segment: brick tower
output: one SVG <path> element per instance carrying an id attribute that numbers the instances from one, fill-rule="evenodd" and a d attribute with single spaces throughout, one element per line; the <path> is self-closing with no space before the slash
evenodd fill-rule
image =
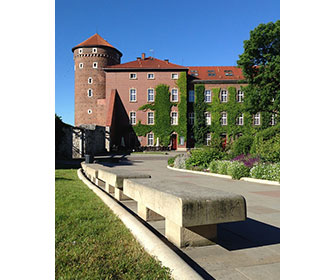
<path id="1" fill-rule="evenodd" d="M 120 64 L 122 53 L 97 34 L 95 34 L 78 45 L 71 49 L 74 54 L 75 76 L 75 126 L 91 124 L 100 125 L 101 113 L 101 106 L 98 106 L 98 99 L 105 99 L 105 73 L 103 69 L 107 66 Z"/>

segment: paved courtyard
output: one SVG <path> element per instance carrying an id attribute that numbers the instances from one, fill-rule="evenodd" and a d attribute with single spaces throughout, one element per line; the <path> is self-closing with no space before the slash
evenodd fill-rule
<path id="1" fill-rule="evenodd" d="M 168 155 L 151 155 L 131 155 L 122 160 L 118 166 L 123 168 L 150 174 L 153 181 L 165 179 L 173 184 L 178 181 L 196 185 L 210 189 L 217 189 L 243 195 L 247 203 L 247 220 L 243 222 L 228 223 L 219 225 L 218 230 L 218 243 L 215 245 L 192 248 L 178 249 L 172 245 L 172 248 L 206 279 L 238 279 L 266 280 L 280 279 L 280 187 L 276 186 L 226 179 L 215 177 L 174 171 L 167 168 Z M 149 223 L 158 233 L 164 235 L 164 221 L 157 221 Z M 136 202 L 129 200 L 122 203 L 136 213 Z M 113 169 L 113 164 L 99 162 L 105 165 L 110 165 Z"/>

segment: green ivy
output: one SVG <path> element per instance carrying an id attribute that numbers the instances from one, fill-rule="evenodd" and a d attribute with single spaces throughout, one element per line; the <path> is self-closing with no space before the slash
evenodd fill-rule
<path id="1" fill-rule="evenodd" d="M 206 105 L 204 101 L 204 92 L 205 88 L 204 85 L 200 84 L 196 84 L 194 88 L 195 95 L 194 110 L 195 116 L 193 129 L 195 142 L 196 147 L 204 145 L 204 138 L 206 131 L 207 133 L 207 128 L 205 124 L 205 118 L 204 114 L 206 111 Z"/>
<path id="2" fill-rule="evenodd" d="M 176 84 L 179 89 L 180 101 L 177 106 L 178 106 L 178 125 L 175 129 L 175 130 L 178 134 L 180 138 L 182 135 L 185 139 L 186 142 L 187 134 L 187 77 L 186 72 L 181 72 L 179 78 L 176 83 Z"/>

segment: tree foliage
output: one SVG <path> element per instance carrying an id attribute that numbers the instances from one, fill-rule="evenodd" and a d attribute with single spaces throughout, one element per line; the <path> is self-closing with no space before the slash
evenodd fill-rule
<path id="1" fill-rule="evenodd" d="M 237 64 L 242 70 L 248 84 L 248 86 L 244 87 L 244 101 L 246 110 L 253 114 L 259 112 L 270 112 L 280 114 L 280 21 L 276 21 L 275 23 L 271 22 L 266 24 L 261 24 L 250 32 L 250 39 L 244 41 L 244 53 L 240 55 Z"/>

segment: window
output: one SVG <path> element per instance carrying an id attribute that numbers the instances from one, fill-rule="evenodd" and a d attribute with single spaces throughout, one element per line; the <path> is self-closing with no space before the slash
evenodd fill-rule
<path id="1" fill-rule="evenodd" d="M 92 84 L 93 80 L 90 76 L 88 79 L 88 84 Z"/>
<path id="2" fill-rule="evenodd" d="M 211 125 L 211 113 L 209 112 L 205 112 L 205 124 L 207 125 Z"/>
<path id="3" fill-rule="evenodd" d="M 154 112 L 148 112 L 147 115 L 147 124 L 149 125 L 153 125 L 154 123 Z"/>
<path id="4" fill-rule="evenodd" d="M 189 113 L 188 112 L 188 117 L 189 123 L 190 125 L 194 125 L 195 113 L 193 112 Z"/>
<path id="5" fill-rule="evenodd" d="M 195 94 L 194 90 L 189 90 L 189 94 L 188 101 L 192 103 L 195 102 Z"/>
<path id="6" fill-rule="evenodd" d="M 256 125 L 260 125 L 260 112 L 259 112 L 254 115 L 253 124 Z"/>
<path id="7" fill-rule="evenodd" d="M 172 89 L 171 96 L 171 101 L 174 102 L 178 102 L 178 90 L 176 89 Z"/>
<path id="8" fill-rule="evenodd" d="M 148 88 L 148 92 L 147 96 L 148 102 L 154 102 L 154 89 L 150 88 L 149 90 Z"/>
<path id="9" fill-rule="evenodd" d="M 82 69 L 83 67 L 83 63 L 79 63 L 79 68 Z"/>
<path id="10" fill-rule="evenodd" d="M 154 73 L 148 73 L 147 75 L 147 79 L 154 79 Z"/>
<path id="11" fill-rule="evenodd" d="M 244 123 L 244 117 L 242 113 L 240 116 L 238 116 L 236 123 L 238 125 L 243 125 Z"/>
<path id="12" fill-rule="evenodd" d="M 129 78 L 132 79 L 137 79 L 137 74 L 135 73 L 130 73 Z"/>
<path id="13" fill-rule="evenodd" d="M 98 68 L 98 62 L 93 62 L 93 68 Z"/>
<path id="14" fill-rule="evenodd" d="M 238 90 L 237 98 L 237 102 L 243 102 L 244 94 L 241 90 Z"/>
<path id="15" fill-rule="evenodd" d="M 88 109 L 88 114 L 92 114 L 92 110 L 90 109 Z"/>
<path id="16" fill-rule="evenodd" d="M 276 121 L 277 114 L 272 114 L 271 119 L 271 123 L 269 123 L 273 126 L 276 125 L 277 122 Z"/>
<path id="17" fill-rule="evenodd" d="M 208 70 L 207 73 L 208 71 L 208 76 L 211 77 L 212 76 L 216 76 L 216 74 L 214 70 Z"/>
<path id="18" fill-rule="evenodd" d="M 136 102 L 137 101 L 136 98 L 137 100 L 136 93 L 136 89 L 132 88 L 131 90 L 130 88 L 130 102 Z"/>
<path id="19" fill-rule="evenodd" d="M 211 101 L 211 90 L 205 90 L 205 94 L 204 92 L 205 99 L 204 100 L 206 103 L 210 103 Z"/>
<path id="20" fill-rule="evenodd" d="M 171 125 L 178 125 L 178 113 L 176 112 L 171 112 Z"/>
<path id="21" fill-rule="evenodd" d="M 232 70 L 224 70 L 225 76 L 233 76 L 233 74 Z"/>
<path id="22" fill-rule="evenodd" d="M 136 125 L 136 112 L 130 112 L 130 124 L 132 125 Z"/>
<path id="23" fill-rule="evenodd" d="M 223 102 L 228 102 L 228 96 L 227 91 L 228 90 L 224 89 L 222 91 L 221 89 L 220 97 L 220 101 Z"/>
<path id="24" fill-rule="evenodd" d="M 92 89 L 88 89 L 87 94 L 88 92 L 88 97 L 92 97 L 93 96 L 93 92 Z"/>
<path id="25" fill-rule="evenodd" d="M 149 133 L 147 136 L 147 145 L 149 146 L 153 146 L 154 144 L 154 137 L 153 133 Z"/>
<path id="26" fill-rule="evenodd" d="M 178 74 L 174 73 L 172 73 L 172 79 L 178 79 Z"/>
<path id="27" fill-rule="evenodd" d="M 221 115 L 221 120 L 220 118 L 221 124 L 222 126 L 227 125 L 227 112 L 222 112 Z"/>
<path id="28" fill-rule="evenodd" d="M 97 48 L 92 48 L 92 53 L 97 53 Z"/>
<path id="29" fill-rule="evenodd" d="M 78 53 L 81 54 L 83 53 L 83 49 L 81 47 L 79 50 L 78 48 Z"/>
<path id="30" fill-rule="evenodd" d="M 206 145 L 209 146 L 211 142 L 211 135 L 212 134 L 208 133 L 206 135 Z"/>

